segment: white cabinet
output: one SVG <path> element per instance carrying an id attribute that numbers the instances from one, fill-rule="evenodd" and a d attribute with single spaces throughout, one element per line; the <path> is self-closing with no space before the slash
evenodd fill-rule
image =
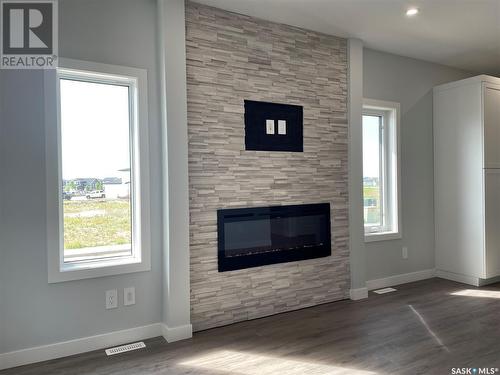
<path id="1" fill-rule="evenodd" d="M 434 159 L 436 272 L 438 276 L 475 285 L 480 285 L 496 280 L 500 275 L 500 79 L 483 75 L 439 86 L 434 89 Z"/>
<path id="2" fill-rule="evenodd" d="M 485 170 L 485 243 L 486 277 L 494 277 L 500 275 L 500 191 L 500 169 Z"/>
<path id="3" fill-rule="evenodd" d="M 500 168 L 500 87 L 494 87 L 486 85 L 483 90 L 484 104 L 484 125 L 485 165 L 484 163 L 485 168 Z"/>

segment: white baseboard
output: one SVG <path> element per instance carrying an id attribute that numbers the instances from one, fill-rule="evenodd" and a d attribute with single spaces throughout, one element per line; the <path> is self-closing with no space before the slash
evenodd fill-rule
<path id="1" fill-rule="evenodd" d="M 170 343 L 176 341 L 192 337 L 192 325 L 188 325 L 170 328 L 162 323 L 156 323 L 150 325 L 138 327 L 72 340 L 41 346 L 0 354 L 0 370 L 19 366 L 83 353 L 87 352 L 147 339 L 155 337 L 162 336 Z"/>
<path id="2" fill-rule="evenodd" d="M 500 276 L 495 277 L 486 279 L 479 279 L 479 286 L 483 286 L 491 284 L 500 282 Z"/>
<path id="3" fill-rule="evenodd" d="M 376 279 L 367 281 L 366 284 L 368 290 L 373 290 L 407 283 L 412 282 L 418 281 L 435 277 L 435 269 L 428 269 L 409 273 L 395 275 L 385 278 Z"/>
<path id="4" fill-rule="evenodd" d="M 191 324 L 181 326 L 173 327 L 169 327 L 165 324 L 161 324 L 162 331 L 162 335 L 168 343 L 170 343 L 186 339 L 191 338 L 193 332 Z"/>
<path id="5" fill-rule="evenodd" d="M 437 277 L 453 281 L 470 285 L 475 286 L 480 286 L 480 279 L 476 277 L 464 275 L 437 269 L 436 271 L 436 275 Z"/>
<path id="6" fill-rule="evenodd" d="M 368 298 L 368 288 L 364 288 L 350 289 L 350 299 L 353 300 L 359 300 L 363 299 Z"/>
<path id="7" fill-rule="evenodd" d="M 478 287 L 494 283 L 500 282 L 500 277 L 495 277 L 487 279 L 484 279 L 472 276 L 455 273 L 436 269 L 436 277 L 437 277 L 453 281 L 470 285 Z"/>

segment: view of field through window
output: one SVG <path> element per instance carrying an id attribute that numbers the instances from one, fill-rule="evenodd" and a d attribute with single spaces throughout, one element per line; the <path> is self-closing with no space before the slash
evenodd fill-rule
<path id="1" fill-rule="evenodd" d="M 382 145 L 381 132 L 381 117 L 374 115 L 363 115 L 362 131 L 363 141 L 363 189 L 364 211 L 364 222 L 366 227 L 379 227 L 383 224 L 381 204 L 382 175 L 381 160 Z"/>
<path id="2" fill-rule="evenodd" d="M 132 253 L 131 195 L 129 87 L 113 84 L 88 82 L 72 79 L 60 78 L 61 113 L 61 139 L 64 251 L 64 261 L 71 261 L 127 255 Z"/>

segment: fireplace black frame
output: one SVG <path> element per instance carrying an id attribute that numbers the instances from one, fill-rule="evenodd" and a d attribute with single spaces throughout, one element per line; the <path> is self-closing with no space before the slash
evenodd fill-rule
<path id="1" fill-rule="evenodd" d="M 321 203 L 319 204 L 311 204 L 280 206 L 261 207 L 226 209 L 221 209 L 217 211 L 218 251 L 218 271 L 222 272 L 255 267 L 272 264 L 289 262 L 331 256 L 331 230 L 330 207 L 330 203 Z M 224 224 L 227 219 L 231 220 L 237 217 L 247 221 L 260 216 L 274 216 L 281 217 L 285 216 L 310 215 L 315 214 L 325 214 L 325 241 L 321 245 L 297 249 L 285 249 L 282 251 L 269 252 L 232 257 L 227 257 L 225 251 L 225 233 Z"/>

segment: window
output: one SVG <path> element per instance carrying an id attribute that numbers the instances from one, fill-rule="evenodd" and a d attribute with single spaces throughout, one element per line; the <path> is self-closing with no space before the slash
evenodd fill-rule
<path id="1" fill-rule="evenodd" d="M 48 176 L 48 201 L 57 206 L 57 221 L 47 221 L 59 223 L 49 236 L 49 280 L 54 282 L 148 270 L 150 266 L 148 227 L 149 204 L 147 186 L 147 147 L 143 146 L 147 139 L 146 74 L 144 70 L 70 60 L 64 60 L 55 75 L 55 88 L 46 95 L 55 94 L 54 118 L 56 144 L 47 151 L 56 150 L 56 172 Z M 57 183 L 53 184 L 53 177 L 57 177 Z M 53 123 L 49 118 L 48 127 Z"/>
<path id="2" fill-rule="evenodd" d="M 365 100 L 363 107 L 362 127 L 363 145 L 363 190 L 365 241 L 374 241 L 401 238 L 401 218 L 399 162 L 399 146 L 398 137 L 399 103 Z"/>

